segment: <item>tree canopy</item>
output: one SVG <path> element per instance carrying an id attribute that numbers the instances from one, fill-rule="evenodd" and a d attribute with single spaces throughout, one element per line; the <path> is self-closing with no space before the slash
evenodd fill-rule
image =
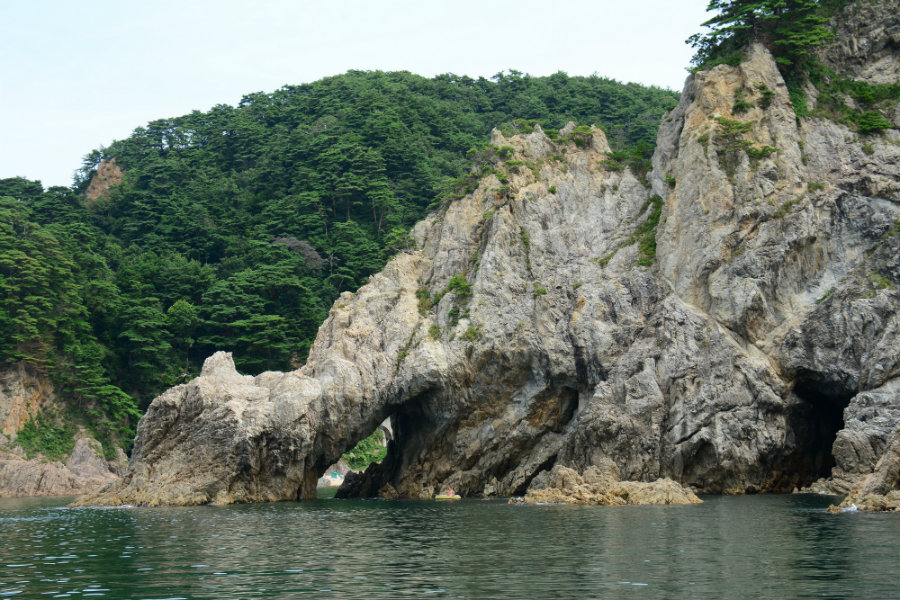
<path id="1" fill-rule="evenodd" d="M 691 36 L 686 42 L 698 50 L 691 61 L 696 67 L 707 68 L 722 62 L 736 64 L 741 49 L 753 41 L 763 43 L 772 53 L 783 69 L 800 67 L 809 56 L 810 50 L 834 37 L 827 25 L 830 14 L 838 7 L 847 4 L 847 0 L 833 0 L 822 2 L 815 0 L 710 0 L 706 11 L 716 13 L 702 25 L 710 31 Z"/>
<path id="2" fill-rule="evenodd" d="M 597 77 L 571 77 L 563 73 L 537 78 L 515 71 L 477 79 L 449 74 L 426 78 L 405 72 L 353 71 L 309 84 L 284 87 L 273 92 L 247 94 L 236 107 L 221 105 L 207 111 L 151 122 L 104 150 L 88 155 L 78 180 L 83 190 L 100 160 L 113 160 L 126 172 L 120 185 L 90 205 L 94 224 L 119 244 L 122 255 L 116 257 L 116 284 L 127 296 L 141 299 L 140 308 L 126 304 L 124 311 L 142 311 L 123 322 L 146 325 L 146 332 L 133 325 L 118 333 L 118 367 L 130 390 L 158 389 L 152 374 L 171 376 L 166 369 L 151 368 L 147 356 L 182 355 L 177 364 L 190 367 L 218 348 L 233 349 L 238 367 L 250 371 L 293 368 L 301 364 L 330 305 L 341 291 L 355 289 L 383 266 L 389 249 L 429 209 L 447 182 L 464 174 L 469 166 L 466 151 L 487 141 L 491 128 L 526 118 L 557 129 L 570 120 L 603 126 L 615 148 L 650 152 L 662 112 L 677 100 L 675 92 Z M 150 331 L 162 331 L 167 313 L 180 299 L 197 309 L 197 326 L 187 338 L 153 340 Z"/>
<path id="3" fill-rule="evenodd" d="M 814 55 L 815 49 L 833 38 L 834 34 L 829 28 L 831 22 L 852 0 L 710 0 L 707 10 L 715 14 L 703 24 L 710 31 L 692 36 L 686 41 L 698 50 L 692 60 L 696 69 L 706 69 L 722 63 L 736 65 L 742 60 L 742 52 L 751 42 L 763 43 L 774 56 L 787 85 L 797 118 L 813 115 L 843 123 L 861 135 L 878 134 L 891 127 L 894 108 L 900 99 L 900 84 L 873 84 L 839 73 L 818 61 Z M 818 90 L 815 109 L 809 109 L 805 90 L 808 83 Z"/>

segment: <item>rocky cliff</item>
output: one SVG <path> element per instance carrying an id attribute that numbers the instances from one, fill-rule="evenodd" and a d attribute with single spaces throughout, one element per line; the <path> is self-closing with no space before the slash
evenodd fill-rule
<path id="1" fill-rule="evenodd" d="M 126 458 L 121 449 L 119 459 L 111 462 L 104 459 L 101 445 L 82 429 L 74 428 L 74 446 L 64 462 L 48 459 L 40 453 L 32 458 L 28 458 L 22 448 L 15 443 L 18 434 L 26 424 L 42 415 L 61 412 L 62 407 L 47 376 L 23 364 L 17 364 L 0 372 L 0 423 L 4 437 L 0 442 L 0 498 L 12 497 L 76 495 L 92 492 L 118 479 L 118 474 L 124 470 Z"/>
<path id="2" fill-rule="evenodd" d="M 890 433 L 900 424 L 900 132 L 862 138 L 841 124 L 814 118 L 797 121 L 784 83 L 769 53 L 757 45 L 739 67 L 721 66 L 689 77 L 680 104 L 663 119 L 648 187 L 611 159 L 603 132 L 568 126 L 554 142 L 540 130 L 507 139 L 496 131 L 476 190 L 442 208 L 412 230 L 417 249 L 399 254 L 359 292 L 342 294 L 321 328 L 306 365 L 296 372 L 240 376 L 225 352 L 207 359 L 201 376 L 156 398 L 139 426 L 131 464 L 123 480 L 78 502 L 85 504 L 229 503 L 313 497 L 317 477 L 347 449 L 389 417 L 395 434 L 384 462 L 345 482 L 340 494 L 427 497 L 449 485 L 466 496 L 518 495 L 547 486 L 554 466 L 588 474 L 611 460 L 623 481 L 674 480 L 705 493 L 787 491 L 812 484 L 841 492 L 875 472 L 877 463 L 899 443 Z M 899 65 L 895 49 L 886 53 L 879 74 Z M 736 115 L 736 96 L 750 105 Z"/>

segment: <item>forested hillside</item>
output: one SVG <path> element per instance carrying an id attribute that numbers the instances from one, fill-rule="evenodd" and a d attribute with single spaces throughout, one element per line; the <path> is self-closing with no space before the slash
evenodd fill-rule
<path id="1" fill-rule="evenodd" d="M 571 121 L 603 127 L 616 151 L 614 157 L 641 170 L 650 158 L 661 114 L 678 100 L 677 93 L 594 77 L 533 77 L 513 71 L 487 79 L 443 75 L 428 79 L 411 73 L 352 72 L 313 83 L 245 96 L 237 106 L 218 105 L 209 111 L 151 122 L 123 140 L 89 154 L 72 188 L 42 189 L 39 183 L 18 179 L 0 180 L 0 364 L 24 360 L 44 368 L 92 419 L 120 439 L 134 423 L 135 406 L 143 407 L 162 389 L 190 378 L 206 356 L 219 349 L 232 351 L 244 373 L 300 366 L 329 307 L 341 291 L 354 290 L 394 252 L 408 244 L 406 231 L 434 205 L 457 191 L 471 163 L 466 155 L 483 147 L 493 126 L 519 131 L 539 122 L 549 131 Z M 122 176 L 106 192 L 85 194 L 101 162 Z"/>

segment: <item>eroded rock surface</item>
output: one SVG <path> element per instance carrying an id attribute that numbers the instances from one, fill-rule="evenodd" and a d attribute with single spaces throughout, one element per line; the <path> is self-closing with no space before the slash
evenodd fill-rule
<path id="1" fill-rule="evenodd" d="M 489 174 L 473 193 L 452 202 L 413 229 L 417 250 L 400 254 L 356 293 L 343 293 L 322 325 L 306 365 L 296 372 L 240 376 L 225 352 L 209 358 L 200 377 L 157 397 L 139 426 L 131 465 L 123 480 L 80 504 L 184 504 L 265 501 L 313 497 L 316 479 L 347 449 L 389 417 L 395 433 L 384 462 L 345 480 L 341 495 L 427 497 L 449 485 L 466 496 L 519 496 L 552 473 L 591 478 L 612 461 L 624 481 L 649 482 L 667 478 L 702 492 L 790 491 L 824 477 L 846 488 L 875 471 L 877 463 L 897 446 L 891 433 L 900 421 L 898 310 L 900 303 L 900 133 L 862 140 L 842 125 L 813 118 L 797 123 L 784 83 L 768 51 L 755 46 L 741 67 L 720 66 L 688 78 L 680 104 L 663 119 L 649 188 L 605 159 L 609 147 L 602 132 L 562 131 L 578 140 L 552 141 L 540 130 L 510 140 L 494 132 L 495 169 L 506 172 L 505 182 Z M 654 256 L 641 236 L 657 202 L 663 202 Z M 753 108 L 737 116 L 732 110 L 738 89 Z"/>
<path id="2" fill-rule="evenodd" d="M 96 172 L 92 178 L 87 189 L 85 191 L 85 202 L 90 205 L 96 202 L 98 198 L 108 196 L 111 188 L 120 183 L 124 175 L 122 169 L 118 166 L 114 158 L 108 161 L 102 161 L 97 167 Z"/>
<path id="3" fill-rule="evenodd" d="M 857 479 L 844 500 L 839 507 L 829 507 L 836 512 L 852 507 L 862 510 L 871 511 L 900 511 L 900 425 L 891 432 L 886 445 L 886 449 L 881 456 L 872 473 L 866 474 Z"/>
<path id="4" fill-rule="evenodd" d="M 23 427 L 29 420 L 36 417 L 40 412 L 51 404 L 54 397 L 53 387 L 47 377 L 43 377 L 29 369 L 23 364 L 16 364 L 0 372 L 0 433 L 12 439 Z"/>
<path id="5" fill-rule="evenodd" d="M 64 463 L 37 458 L 27 459 L 20 454 L 9 452 L 0 452 L 0 497 L 67 496 L 79 495 L 93 492 L 117 480 L 126 463 L 126 456 L 120 451 L 119 460 L 111 463 L 103 458 L 100 444 L 91 438 L 82 437 L 76 440 L 72 454 Z"/>
<path id="6" fill-rule="evenodd" d="M 121 449 L 117 460 L 107 461 L 103 456 L 101 445 L 84 431 L 78 433 L 72 453 L 65 462 L 49 461 L 41 455 L 28 459 L 22 449 L 15 442 L 18 433 L 28 421 L 36 418 L 44 411 L 52 412 L 59 409 L 59 401 L 48 378 L 23 364 L 17 364 L 4 370 L 0 375 L 0 423 L 4 437 L 0 446 L 0 497 L 58 496 L 77 495 L 92 492 L 116 480 L 128 461 Z"/>
<path id="7" fill-rule="evenodd" d="M 823 48 L 822 57 L 828 66 L 839 71 L 845 71 L 855 79 L 860 79 L 879 84 L 893 84 L 900 80 L 900 3 L 896 0 L 881 0 L 877 2 L 855 2 L 843 8 L 832 21 L 836 35 L 834 42 Z"/>
<path id="8" fill-rule="evenodd" d="M 670 479 L 664 478 L 651 482 L 621 481 L 618 469 L 612 461 L 606 460 L 598 466 L 590 466 L 583 475 L 565 466 L 557 465 L 544 477 L 538 477 L 532 484 L 522 501 L 529 504 L 542 503 L 596 505 L 625 505 L 660 504 L 673 505 L 694 504 L 703 502 L 690 490 Z"/>

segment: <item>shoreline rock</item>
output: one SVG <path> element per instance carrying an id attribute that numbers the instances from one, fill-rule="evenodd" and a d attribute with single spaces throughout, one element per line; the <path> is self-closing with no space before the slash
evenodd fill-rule
<path id="1" fill-rule="evenodd" d="M 616 506 L 621 505 L 684 505 L 702 503 L 700 499 L 688 488 L 668 478 L 662 478 L 652 482 L 623 481 L 619 480 L 619 471 L 615 464 L 608 460 L 599 465 L 589 467 L 583 474 L 562 465 L 556 465 L 541 482 L 533 483 L 522 500 L 526 504 L 543 503 Z"/>
<path id="2" fill-rule="evenodd" d="M 900 424 L 891 433 L 886 445 L 886 449 L 877 463 L 873 472 L 860 478 L 852 487 L 844 500 L 837 506 L 829 506 L 829 512 L 842 512 L 852 508 L 859 510 L 874 512 L 883 512 L 887 511 L 900 512 Z"/>
<path id="3" fill-rule="evenodd" d="M 127 468 L 127 456 L 119 449 L 117 459 L 110 461 L 103 458 L 102 446 L 80 427 L 76 433 L 73 450 L 65 462 L 50 461 L 42 455 L 28 459 L 21 447 L 16 444 L 17 435 L 27 423 L 44 415 L 62 414 L 64 409 L 48 376 L 24 362 L 7 366 L 0 374 L 0 430 L 5 438 L 0 445 L 0 498 L 7 498 L 79 495 L 92 492 L 116 480 Z"/>
<path id="4" fill-rule="evenodd" d="M 111 463 L 102 458 L 99 443 L 91 438 L 83 437 L 76 440 L 72 453 L 64 464 L 58 461 L 48 461 L 40 457 L 29 459 L 11 452 L 0 452 L 0 498 L 40 497 L 51 496 L 75 496 L 94 492 L 102 487 L 118 480 L 127 465 L 127 457 L 120 451 L 118 460 Z"/>

